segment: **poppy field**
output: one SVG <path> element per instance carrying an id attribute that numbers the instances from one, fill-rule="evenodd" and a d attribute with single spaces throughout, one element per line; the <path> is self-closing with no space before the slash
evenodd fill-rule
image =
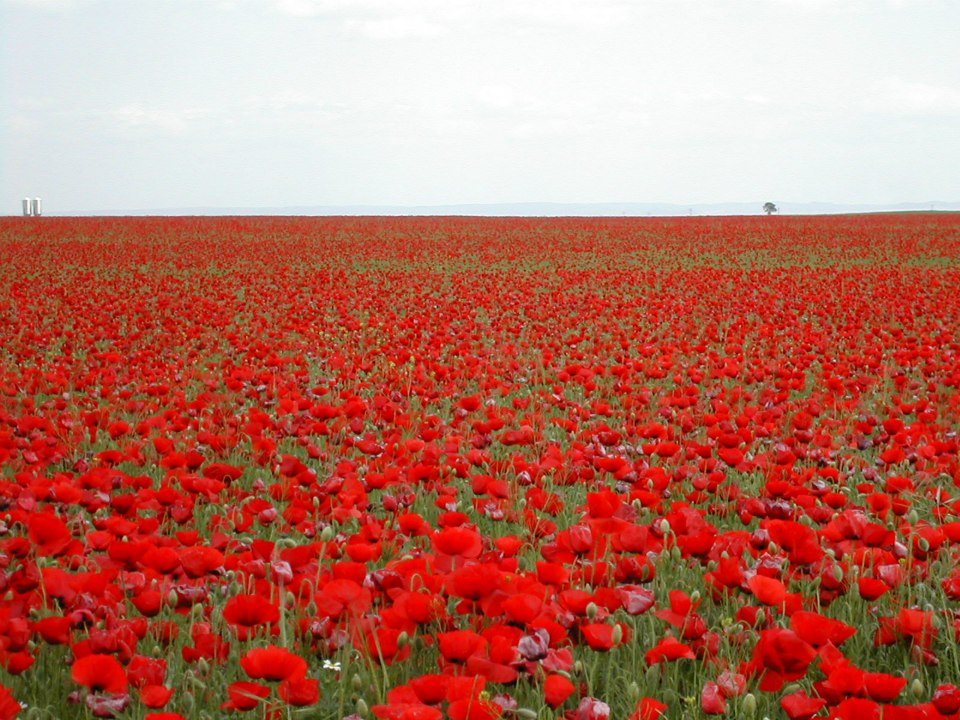
<path id="1" fill-rule="evenodd" d="M 702 718 L 960 719 L 960 216 L 933 213 L 870 216 L 672 218 L 2 218 L 0 229 L 0 718 L 507 720 L 640 720 Z"/>

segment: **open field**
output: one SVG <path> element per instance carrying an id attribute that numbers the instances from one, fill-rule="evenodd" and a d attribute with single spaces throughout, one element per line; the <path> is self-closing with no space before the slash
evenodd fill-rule
<path id="1" fill-rule="evenodd" d="M 960 217 L 951 213 L 831 217 L 673 218 L 5 218 L 0 225 L 0 718 L 296 718 L 641 720 L 707 717 L 960 719 Z"/>

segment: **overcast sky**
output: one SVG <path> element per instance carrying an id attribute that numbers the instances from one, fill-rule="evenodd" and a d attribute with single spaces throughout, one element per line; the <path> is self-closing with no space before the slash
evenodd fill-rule
<path id="1" fill-rule="evenodd" d="M 0 0 L 0 210 L 18 213 L 20 197 L 39 194 L 49 210 L 95 211 L 200 206 L 252 207 L 339 204 L 434 204 L 536 201 L 573 202 L 719 202 L 761 199 L 871 203 L 960 199 L 960 0 L 943 0 L 155 0 Z"/>

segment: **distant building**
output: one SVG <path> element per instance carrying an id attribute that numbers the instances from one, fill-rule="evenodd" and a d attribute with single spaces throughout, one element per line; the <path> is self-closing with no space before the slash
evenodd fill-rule
<path id="1" fill-rule="evenodd" d="M 22 199 L 22 211 L 24 217 L 37 216 L 37 217 L 42 215 L 42 201 L 40 197 L 29 198 L 27 197 Z"/>

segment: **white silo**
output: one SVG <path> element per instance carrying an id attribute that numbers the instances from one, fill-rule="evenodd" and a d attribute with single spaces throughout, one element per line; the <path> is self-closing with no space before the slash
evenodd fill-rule
<path id="1" fill-rule="evenodd" d="M 23 216 L 27 217 L 32 214 L 32 207 L 30 198 L 23 198 L 22 202 L 22 206 Z"/>
<path id="2" fill-rule="evenodd" d="M 35 196 L 32 201 L 32 214 L 38 217 L 42 215 L 42 207 L 41 198 Z"/>

